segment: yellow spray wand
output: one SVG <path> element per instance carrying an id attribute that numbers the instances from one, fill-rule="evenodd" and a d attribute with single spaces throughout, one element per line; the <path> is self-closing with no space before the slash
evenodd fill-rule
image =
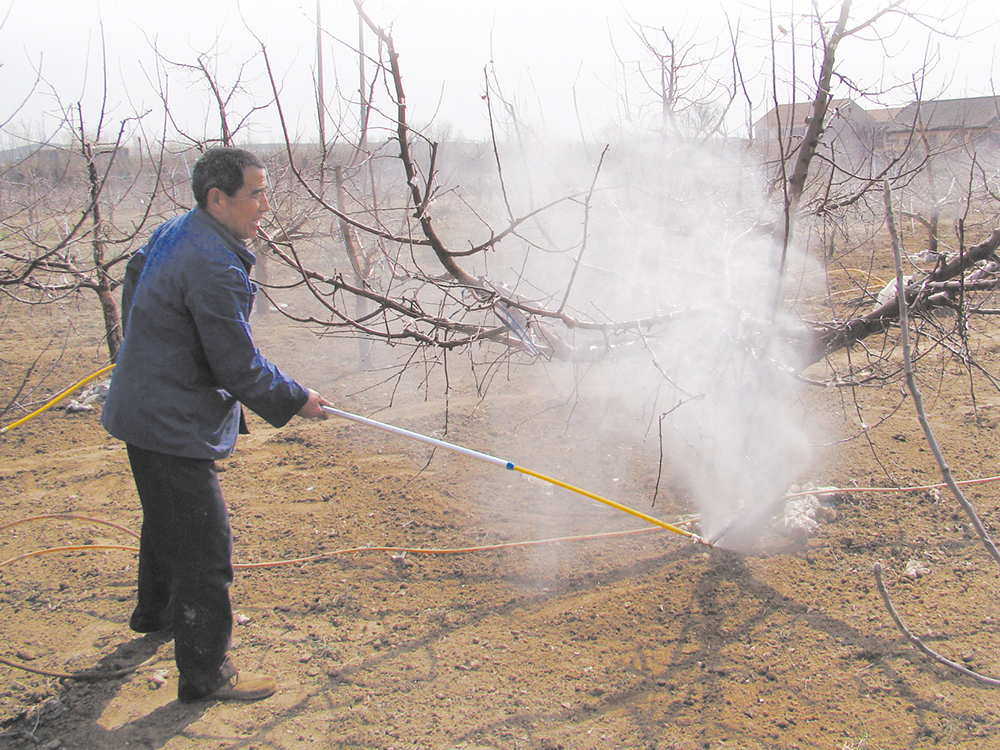
<path id="1" fill-rule="evenodd" d="M 562 481 L 517 465 L 512 462 L 421 434 L 324 405 L 323 410 L 331 415 L 347 419 L 435 446 L 530 476 L 571 491 L 614 508 L 646 522 L 704 545 L 713 546 L 710 541 L 689 531 Z M 111 363 L 59 393 L 34 412 L 0 429 L 0 435 L 43 413 L 68 395 L 84 385 L 114 369 L 115 365 Z"/>
<path id="2" fill-rule="evenodd" d="M 325 405 L 322 409 L 327 413 L 413 439 L 489 463 L 536 478 L 592 499 L 654 525 L 708 546 L 713 546 L 708 540 L 696 534 L 575 486 L 517 465 L 512 462 L 388 424 L 356 415 Z"/>

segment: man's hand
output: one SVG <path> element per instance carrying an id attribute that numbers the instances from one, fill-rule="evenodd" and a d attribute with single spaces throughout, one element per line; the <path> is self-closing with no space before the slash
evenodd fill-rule
<path id="1" fill-rule="evenodd" d="M 308 419 L 327 419 L 328 415 L 322 408 L 324 406 L 334 406 L 314 390 L 308 389 L 309 398 L 305 405 L 298 411 L 298 416 Z"/>

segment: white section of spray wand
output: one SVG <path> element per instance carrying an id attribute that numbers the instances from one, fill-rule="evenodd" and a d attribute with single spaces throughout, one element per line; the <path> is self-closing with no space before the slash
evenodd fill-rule
<path id="1" fill-rule="evenodd" d="M 516 465 L 514 462 L 506 460 L 382 422 L 350 413 L 330 406 L 321 407 L 325 413 L 350 420 L 476 459 L 510 470 L 516 471 L 550 483 L 597 501 L 664 529 L 688 538 L 693 541 L 712 547 L 712 543 L 701 536 L 580 488 L 553 478 Z"/>
<path id="2" fill-rule="evenodd" d="M 473 450 L 392 425 L 337 409 L 329 406 L 322 406 L 323 410 L 329 414 L 347 419 L 399 435 L 413 439 L 480 460 L 511 470 L 515 468 L 514 463 Z"/>

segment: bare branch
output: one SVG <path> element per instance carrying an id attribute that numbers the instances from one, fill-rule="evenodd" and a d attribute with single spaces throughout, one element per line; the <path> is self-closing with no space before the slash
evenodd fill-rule
<path id="1" fill-rule="evenodd" d="M 972 678 L 981 683 L 995 687 L 1000 687 L 1000 679 L 989 677 L 970 670 L 962 665 L 948 659 L 927 646 L 923 641 L 911 632 L 903 622 L 892 602 L 883 581 L 881 564 L 876 562 L 873 567 L 876 585 L 884 604 L 898 630 L 907 638 L 914 647 L 935 661 L 947 667 Z"/>

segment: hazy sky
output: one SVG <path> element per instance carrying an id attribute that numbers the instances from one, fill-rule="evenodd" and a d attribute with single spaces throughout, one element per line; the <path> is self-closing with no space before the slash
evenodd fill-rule
<path id="1" fill-rule="evenodd" d="M 772 105 L 765 87 L 771 76 L 766 2 L 662 0 L 366 0 L 365 9 L 382 27 L 391 27 L 401 62 L 413 121 L 475 138 L 487 133 L 487 115 L 482 99 L 484 68 L 492 62 L 502 84 L 528 124 L 558 133 L 597 135 L 610 122 L 641 113 L 644 93 L 633 68 L 651 62 L 629 22 L 665 29 L 683 42 L 698 42 L 697 55 L 703 58 L 730 48 L 726 20 L 742 29 L 741 58 L 757 118 Z M 315 134 L 311 81 L 315 67 L 315 0 L 0 0 L 0 123 L 27 97 L 39 66 L 45 81 L 16 119 L 28 118 L 38 127 L 58 109 L 53 90 L 64 105 L 83 100 L 92 119 L 101 87 L 101 27 L 107 44 L 111 121 L 158 106 L 154 41 L 166 59 L 193 64 L 200 53 L 212 53 L 222 82 L 233 79 L 238 64 L 259 49 L 255 36 L 267 45 L 295 136 Z M 929 47 L 942 57 L 929 81 L 927 96 L 992 94 L 995 23 L 1000 15 L 995 0 L 911 0 L 907 7 L 943 20 L 925 24 L 890 20 L 879 27 L 892 38 L 883 46 L 871 37 L 847 41 L 839 52 L 847 75 L 866 87 L 910 79 Z M 779 77 L 791 77 L 790 39 L 807 43 L 816 31 L 802 19 L 813 5 L 805 0 L 771 0 L 776 13 Z M 203 120 L 207 94 L 197 77 L 179 76 L 172 73 L 170 96 L 177 115 Z M 350 0 L 322 0 L 323 25 L 330 35 L 355 43 L 358 23 Z M 353 54 L 331 38 L 325 46 L 328 91 L 337 75 L 348 92 L 358 87 Z M 269 90 L 258 65 L 247 68 L 248 82 L 264 100 Z M 852 16 L 861 19 L 886 2 L 855 0 Z M 796 71 L 799 78 L 812 79 L 807 60 L 800 56 Z M 886 104 L 907 102 L 909 91 L 886 95 Z M 834 21 L 839 3 L 820 1 Z M 936 32 L 961 33 L 969 38 L 959 41 Z M 726 72 L 731 55 L 725 54 L 719 72 Z"/>

